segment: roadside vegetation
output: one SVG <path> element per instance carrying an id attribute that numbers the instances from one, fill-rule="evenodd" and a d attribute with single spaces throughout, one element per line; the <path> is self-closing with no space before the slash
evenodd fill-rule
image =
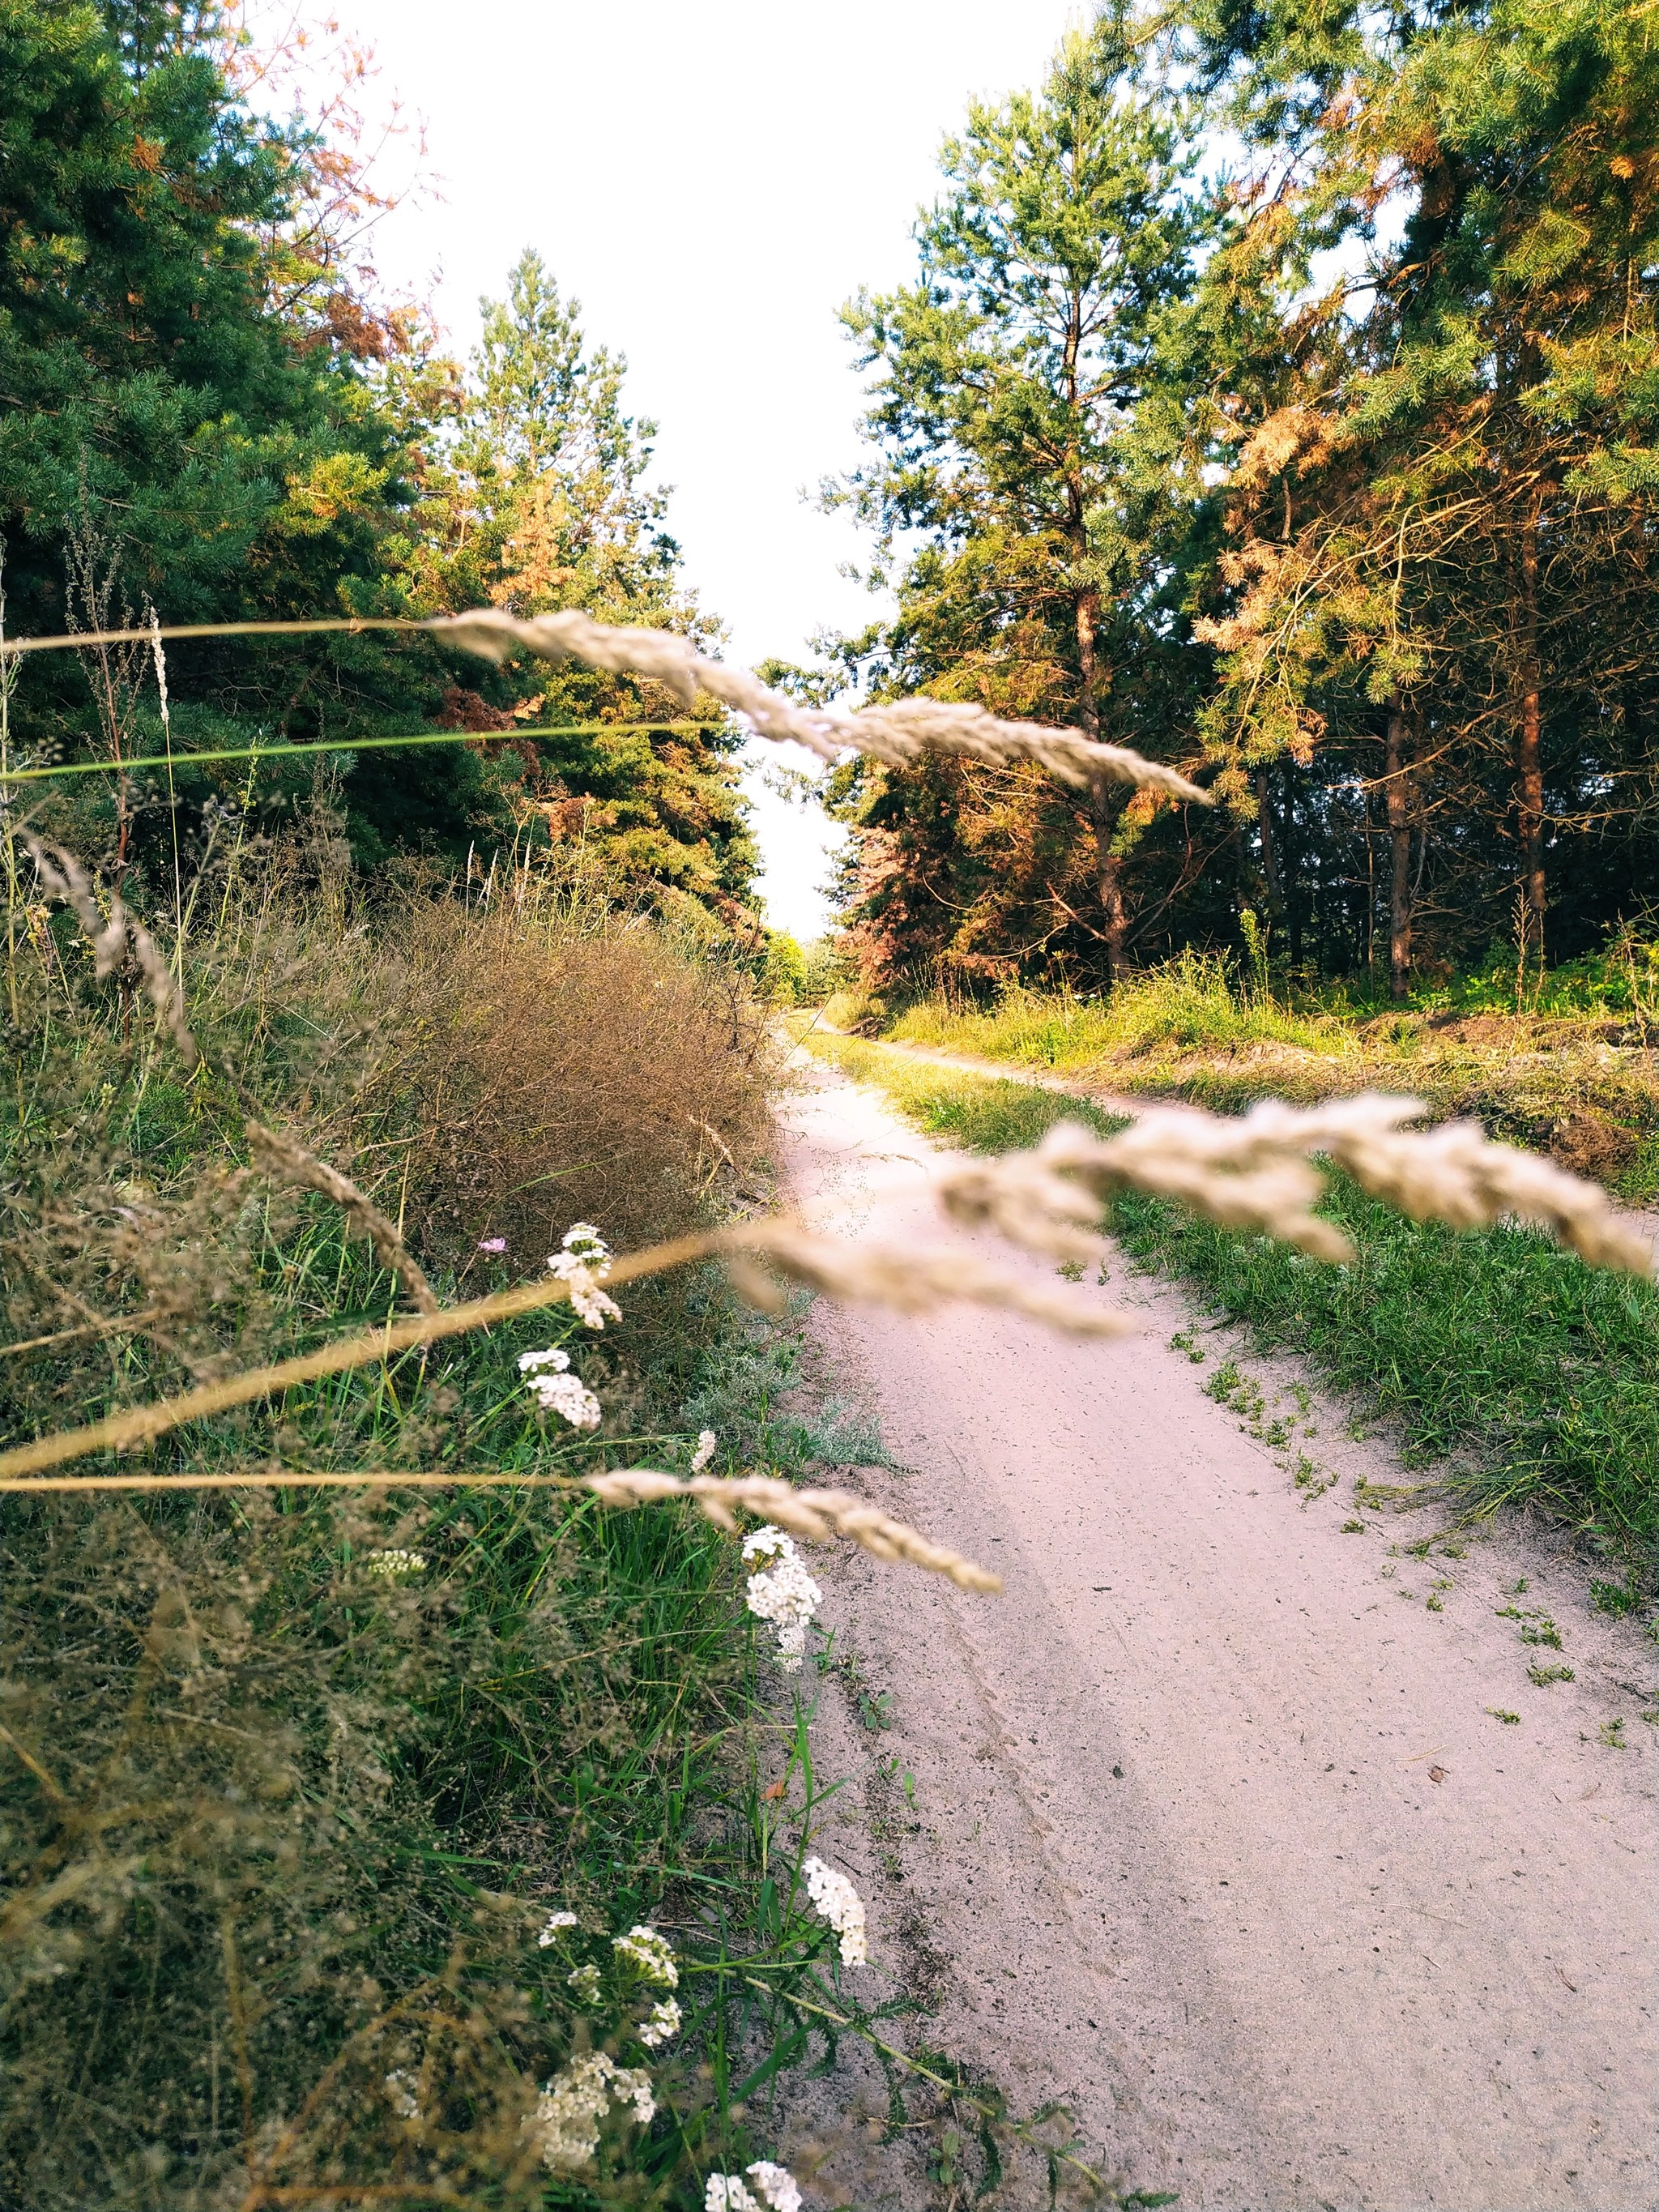
<path id="1" fill-rule="evenodd" d="M 1164 1201 L 1130 1191 L 1113 1202 L 1109 1226 L 1135 1259 L 1191 1285 L 1215 1315 L 1249 1325 L 1260 1349 L 1301 1351 L 1334 1386 L 1352 1395 L 1370 1416 L 1398 1425 L 1408 1463 L 1423 1469 L 1423 1496 L 1440 1495 L 1457 1515 L 1528 1508 L 1575 1533 L 1597 1560 L 1607 1604 L 1633 1607 L 1659 1591 L 1659 1297 L 1653 1285 L 1590 1268 L 1533 1229 L 1511 1224 L 1466 1232 L 1407 1220 L 1337 1176 L 1323 1208 L 1347 1231 L 1358 1251 L 1352 1264 L 1326 1265 L 1261 1237 L 1230 1233 Z M 879 1087 L 922 1131 L 969 1150 L 994 1154 L 1035 1144 L 1055 1121 L 1072 1117 L 1107 1133 L 1125 1125 L 1088 1097 L 921 1062 L 874 1042 L 830 1035 L 801 1015 L 793 1024 L 813 1054 L 858 1080 Z"/>
<path id="2" fill-rule="evenodd" d="M 799 1331 L 759 1327 L 707 1270 L 636 1289 L 603 1334 L 562 1309 L 287 1394 L 116 1462 L 120 1472 L 245 1474 L 252 1488 L 9 1498 L 3 1532 L 3 2116 L 0 2196 L 43 2209 L 354 2201 L 554 2202 L 525 2094 L 589 2048 L 649 2071 L 662 2121 L 646 2131 L 619 2106 L 569 2203 L 700 2203 L 705 2169 L 738 2171 L 771 2147 L 763 2085 L 805 2046 L 804 1996 L 838 2009 L 831 1934 L 800 1889 L 802 1759 L 757 1661 L 736 1546 L 702 1520 L 616 1513 L 534 1486 L 538 1478 L 647 1457 L 683 1468 L 711 1428 L 716 1461 L 797 1470 L 871 1446 L 778 1407 L 793 1379 Z M 11 1340 L 0 1370 L 0 1428 L 10 1443 L 282 1356 L 397 1311 L 408 1289 L 341 1206 L 279 1174 L 243 1134 L 251 1119 L 353 1176 L 444 1299 L 535 1271 L 575 1220 L 643 1240 L 706 1220 L 763 1168 L 768 1054 L 740 981 L 640 916 L 524 872 L 483 912 L 430 896 L 366 902 L 293 856 L 193 890 L 212 921 L 175 948 L 199 1059 L 191 1069 L 128 982 L 100 985 L 70 915 L 41 909 L 7 965 L 15 1081 L 5 1091 L 0 1261 Z M 591 1430 L 538 1410 L 517 1355 L 553 1347 L 597 1401 Z M 668 1988 L 612 1941 L 639 1923 L 659 1928 L 678 1952 L 675 2033 L 639 2039 Z M 498 1490 L 403 1487 L 398 1479 L 486 1468 L 525 1480 Z M 335 1492 L 305 1488 L 305 1476 L 369 1470 L 384 1480 Z M 790 1812 L 762 1792 L 793 1771 Z M 258 1487 L 277 1463 L 297 1486 Z"/>
<path id="3" fill-rule="evenodd" d="M 830 996 L 823 1012 L 834 1025 L 1065 1077 L 1084 1090 L 1177 1097 L 1225 1112 L 1271 1095 L 1304 1103 L 1370 1088 L 1422 1097 L 1437 1115 L 1474 1115 L 1492 1134 L 1542 1151 L 1640 1206 L 1659 1198 L 1659 944 L 1625 931 L 1608 951 L 1529 979 L 1504 961 L 1395 1005 L 1344 986 L 1299 987 L 1258 962 L 1189 950 L 1156 968 L 1123 977 L 1109 993 L 1089 996 L 1012 984 L 993 997 L 881 997 L 848 989 Z"/>

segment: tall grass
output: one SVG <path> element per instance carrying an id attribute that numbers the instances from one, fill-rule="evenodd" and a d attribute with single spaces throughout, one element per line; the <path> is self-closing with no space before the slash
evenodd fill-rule
<path id="1" fill-rule="evenodd" d="M 399 1491 L 394 1482 L 355 1493 L 259 1490 L 8 1500 L 0 1541 L 7 1597 L 0 1664 L 0 2201 L 46 2208 L 551 2202 L 530 2114 L 539 2085 L 584 2047 L 638 2063 L 641 1992 L 610 1938 L 649 1920 L 682 1949 L 683 2029 L 652 2064 L 660 2113 L 645 2136 L 620 2114 L 569 2203 L 700 2203 L 702 2174 L 771 2148 L 745 2101 L 805 2044 L 801 2000 L 848 2014 L 795 1875 L 804 1827 L 761 1795 L 771 1731 L 729 1539 L 671 1513 L 614 1516 L 543 1490 Z M 10 1327 L 0 1367 L 0 1431 L 15 1441 L 281 1354 L 394 1311 L 398 1281 L 323 1197 L 275 1185 L 249 1158 L 241 1125 L 254 1109 L 357 1179 L 449 1297 L 537 1266 L 573 1218 L 644 1236 L 700 1221 L 759 1166 L 767 1070 L 761 1034 L 732 977 L 641 922 L 528 878 L 483 914 L 442 898 L 363 905 L 282 861 L 219 888 L 176 951 L 203 1059 L 186 1072 L 127 990 L 99 987 L 72 932 L 38 914 L 12 948 L 14 1077 L 0 1103 L 0 1265 Z M 549 1471 L 687 1459 L 702 1424 L 788 1471 L 855 1440 L 781 1416 L 788 1340 L 756 1333 L 708 1273 L 629 1294 L 627 1320 L 595 1339 L 569 1313 L 413 1352 L 165 1439 L 155 1468 Z M 605 1411 L 592 1437 L 538 1416 L 519 1380 L 516 1353 L 565 1344 Z M 580 1920 L 546 1948 L 537 1933 L 555 1905 Z"/>
<path id="2" fill-rule="evenodd" d="M 1275 1002 L 1268 993 L 1244 988 L 1226 955 L 1188 950 L 1157 969 L 1126 980 L 1106 995 L 1085 997 L 1012 987 L 987 1010 L 956 1007 L 933 999 L 906 1009 L 883 1033 L 894 1041 L 941 1046 L 1064 1073 L 1103 1061 L 1141 1060 L 1194 1050 L 1232 1051 L 1262 1042 L 1341 1056 L 1346 1042 L 1338 1025 L 1297 1015 Z"/>

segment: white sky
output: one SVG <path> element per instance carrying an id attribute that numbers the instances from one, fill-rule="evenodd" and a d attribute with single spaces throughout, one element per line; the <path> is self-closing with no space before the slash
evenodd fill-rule
<path id="1" fill-rule="evenodd" d="M 937 148 L 975 95 L 996 97 L 1039 82 L 1065 28 L 1087 14 L 1074 0 L 843 0 L 831 9 L 770 0 L 638 0 L 607 6 L 544 0 L 329 0 L 343 25 L 377 50 L 382 94 L 397 93 L 423 120 L 442 201 L 389 217 L 374 242 L 383 277 L 432 296 L 459 349 L 474 342 L 480 294 L 502 295 L 509 267 L 526 244 L 538 248 L 563 290 L 581 301 L 587 334 L 627 356 L 631 407 L 659 421 L 657 460 L 691 586 L 729 627 L 732 657 L 805 659 L 813 629 L 862 626 L 875 609 L 839 569 L 864 553 L 854 526 L 804 504 L 801 491 L 856 461 L 860 385 L 836 310 L 861 283 L 884 289 L 913 275 L 915 211 L 935 193 Z M 823 815 L 756 790 L 756 817 L 767 864 L 761 886 L 773 924 L 811 938 L 824 927 L 826 852 L 836 834 Z"/>

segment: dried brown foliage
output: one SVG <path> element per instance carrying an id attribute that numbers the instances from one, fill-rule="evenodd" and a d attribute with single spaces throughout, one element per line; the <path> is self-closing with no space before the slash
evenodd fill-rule
<path id="1" fill-rule="evenodd" d="M 573 1219 L 596 1221 L 616 1247 L 644 1243 L 686 1227 L 702 1216 L 714 1178 L 753 1161 L 765 1135 L 763 1077 L 768 1045 L 739 975 L 714 956 L 694 965 L 650 924 L 568 904 L 465 913 L 448 902 L 412 908 L 400 921 L 364 994 L 377 1003 L 384 1055 L 354 1104 L 353 1118 L 367 1142 L 394 1141 L 402 1159 L 396 1196 L 409 1240 L 432 1261 L 463 1267 L 483 1238 L 506 1238 L 506 1264 L 520 1273 L 538 1267 Z"/>

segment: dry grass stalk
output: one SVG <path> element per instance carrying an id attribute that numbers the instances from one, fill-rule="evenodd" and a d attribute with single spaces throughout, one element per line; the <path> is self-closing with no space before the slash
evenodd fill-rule
<path id="1" fill-rule="evenodd" d="M 915 1530 L 849 1492 L 795 1486 L 773 1477 L 684 1478 L 655 1470 L 631 1469 L 580 1478 L 511 1473 L 426 1473 L 379 1469 L 352 1473 L 312 1473 L 277 1468 L 210 1474 L 40 1476 L 0 1479 L 0 1494 L 149 1492 L 245 1489 L 552 1489 L 565 1492 L 591 1492 L 605 1505 L 628 1510 L 677 1497 L 690 1498 L 707 1518 L 729 1532 L 736 1532 L 738 1511 L 749 1513 L 811 1540 L 843 1538 L 890 1563 L 909 1565 L 945 1576 L 965 1591 L 994 1593 L 1001 1588 L 1000 1578 L 948 1548 L 934 1545 Z"/>
<path id="2" fill-rule="evenodd" d="M 342 1339 L 307 1354 L 302 1354 L 112 1416 L 78 1429 L 58 1432 L 0 1454 L 0 1478 L 31 1474 L 98 1452 L 129 1450 L 153 1442 L 179 1426 L 337 1374 L 390 1358 L 393 1353 L 567 1301 L 570 1285 L 551 1274 L 461 1305 L 415 1316 Z M 714 1234 L 687 1237 L 612 1261 L 606 1279 L 609 1287 L 714 1255 L 725 1248 L 725 1239 Z"/>
<path id="3" fill-rule="evenodd" d="M 1119 1337 L 1139 1329 L 1138 1321 L 1006 1272 L 958 1250 L 917 1251 L 847 1244 L 814 1236 L 788 1222 L 776 1219 L 743 1231 L 742 1246 L 763 1254 L 772 1267 L 794 1282 L 846 1302 L 878 1304 L 907 1314 L 928 1310 L 945 1303 L 963 1301 L 1015 1311 L 1072 1334 L 1099 1338 Z M 778 1302 L 766 1277 L 738 1262 L 731 1270 L 741 1292 L 763 1309 Z M 1090 1249 L 1106 1249 L 1097 1237 Z"/>
<path id="4" fill-rule="evenodd" d="M 1206 806 L 1211 797 L 1175 771 L 1124 747 L 1096 742 L 1071 729 L 999 719 L 977 704 L 915 698 L 866 709 L 856 715 L 801 708 L 745 671 L 701 656 L 683 635 L 600 624 L 574 608 L 522 620 L 495 608 L 420 621 L 394 617 L 176 626 L 158 631 L 125 629 L 0 641 L 0 656 L 56 648 L 193 637 L 424 629 L 466 650 L 500 662 L 521 651 L 554 661 L 574 658 L 598 670 L 645 675 L 689 706 L 699 689 L 744 716 L 758 735 L 775 742 L 793 741 L 830 762 L 850 747 L 900 766 L 929 751 L 957 753 L 995 765 L 1030 761 L 1080 789 L 1103 780 L 1126 781 Z"/>
<path id="5" fill-rule="evenodd" d="M 653 1470 L 633 1469 L 589 1476 L 583 1486 L 608 1505 L 629 1508 L 679 1496 L 691 1499 L 705 1516 L 729 1532 L 737 1529 L 736 1513 L 744 1511 L 806 1540 L 819 1540 L 837 1537 L 851 1541 L 886 1562 L 914 1565 L 945 1576 L 963 1590 L 991 1594 L 1001 1589 L 1000 1579 L 952 1550 L 937 1546 L 869 1503 L 843 1491 L 797 1487 L 781 1480 L 757 1476 L 732 1478 L 695 1477 L 690 1480 Z"/>
<path id="6" fill-rule="evenodd" d="M 959 1220 L 990 1223 L 1028 1249 L 1069 1254 L 1079 1235 L 1078 1185 L 1100 1200 L 1125 1188 L 1173 1198 L 1222 1226 L 1255 1231 L 1332 1261 L 1352 1260 L 1353 1248 L 1340 1230 L 1311 1212 L 1326 1183 L 1309 1157 L 1321 1154 L 1347 1171 L 1370 1194 L 1417 1218 L 1465 1228 L 1489 1224 L 1510 1214 L 1540 1222 L 1589 1264 L 1651 1277 L 1656 1255 L 1651 1241 L 1620 1220 L 1604 1191 L 1535 1155 L 1487 1139 L 1476 1123 L 1457 1122 L 1420 1133 L 1399 1127 L 1425 1112 L 1421 1101 L 1368 1094 L 1305 1109 L 1268 1100 L 1236 1118 L 1184 1107 L 1154 1108 L 1115 1137 L 1103 1139 L 1079 1123 L 1058 1123 L 1034 1152 L 952 1170 L 940 1182 L 940 1203 Z"/>
<path id="7" fill-rule="evenodd" d="M 1491 1142 L 1472 1124 L 1452 1124 L 1428 1133 L 1401 1132 L 1397 1125 L 1422 1111 L 1419 1102 L 1366 1095 L 1304 1110 L 1269 1101 L 1236 1119 L 1184 1108 L 1157 1108 L 1118 1136 L 1103 1140 L 1078 1123 L 1058 1124 L 1034 1152 L 958 1168 L 940 1179 L 940 1203 L 960 1221 L 990 1223 L 1026 1249 L 1077 1259 L 1097 1253 L 1075 1185 L 1100 1200 L 1126 1187 L 1174 1197 L 1224 1226 L 1251 1229 L 1330 1260 L 1351 1257 L 1347 1238 L 1310 1211 L 1324 1183 L 1307 1155 L 1326 1154 L 1370 1193 L 1417 1218 L 1475 1227 L 1511 1213 L 1541 1221 L 1589 1263 L 1651 1277 L 1656 1263 L 1652 1243 L 1618 1220 L 1603 1191 L 1530 1154 Z M 609 1288 L 714 1255 L 762 1254 L 785 1277 L 836 1297 L 918 1312 L 952 1299 L 988 1304 L 1085 1336 L 1118 1337 L 1138 1327 L 1132 1318 L 1017 1278 L 960 1252 L 915 1253 L 840 1245 L 779 1218 L 673 1241 L 614 1260 L 605 1278 Z M 27 1475 L 101 1450 L 132 1449 L 184 1424 L 434 1340 L 564 1301 L 570 1285 L 551 1275 L 460 1306 L 422 1314 L 264 1368 L 0 1453 L 0 1477 Z M 762 1304 L 769 1298 L 765 1278 L 738 1269 L 743 1286 Z"/>
<path id="8" fill-rule="evenodd" d="M 704 1258 L 763 1252 L 793 1279 L 838 1297 L 866 1300 L 914 1312 L 953 1298 L 992 1304 L 1083 1335 L 1119 1336 L 1137 1325 L 954 1253 L 916 1255 L 860 1251 L 815 1237 L 785 1219 L 773 1219 L 677 1239 L 611 1260 L 605 1278 L 607 1291 Z M 0 1452 L 0 1479 L 31 1474 L 97 1452 L 137 1449 L 183 1425 L 335 1374 L 386 1359 L 398 1352 L 566 1301 L 572 1285 L 551 1274 L 464 1304 L 416 1315 L 262 1368 Z"/>
<path id="9" fill-rule="evenodd" d="M 254 1159 L 267 1173 L 325 1195 L 346 1214 L 350 1229 L 368 1239 L 380 1263 L 396 1275 L 419 1311 L 431 1315 L 440 1310 L 439 1303 L 421 1268 L 406 1249 L 398 1229 L 351 1181 L 290 1139 L 250 1118 L 244 1125 Z"/>
<path id="10" fill-rule="evenodd" d="M 447 641 L 499 662 L 520 651 L 553 661 L 575 658 L 591 667 L 651 678 L 689 707 L 700 690 L 744 715 L 758 734 L 775 742 L 793 741 L 830 762 L 850 746 L 892 764 L 902 765 L 929 751 L 960 754 L 994 764 L 1031 761 L 1068 784 L 1085 788 L 1101 779 L 1127 781 L 1196 803 L 1209 804 L 1206 795 L 1179 775 L 1125 748 L 1093 742 L 1075 731 L 1001 720 L 976 704 L 915 698 L 849 714 L 802 708 L 744 671 L 701 655 L 683 636 L 664 632 L 603 625 L 575 609 L 523 620 L 493 608 L 438 619 L 428 626 Z"/>
<path id="11" fill-rule="evenodd" d="M 148 931 L 126 911 L 118 890 L 110 891 L 108 917 L 101 910 L 92 881 L 77 859 L 59 847 L 46 847 L 32 836 L 25 839 L 45 893 L 70 906 L 94 955 L 94 975 L 101 981 L 115 971 L 129 951 L 160 1017 L 188 1066 L 195 1066 L 200 1055 L 186 1022 L 181 988 Z"/>

